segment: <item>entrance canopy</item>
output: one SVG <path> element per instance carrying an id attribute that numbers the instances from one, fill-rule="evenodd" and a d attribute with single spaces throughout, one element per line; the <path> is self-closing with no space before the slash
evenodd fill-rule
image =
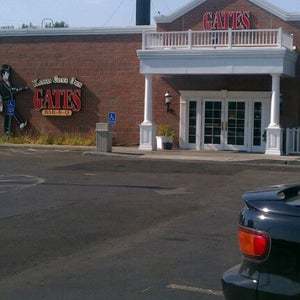
<path id="1" fill-rule="evenodd" d="M 145 117 L 141 127 L 140 149 L 154 150 L 153 135 L 155 131 L 155 123 L 152 117 L 152 75 L 270 75 L 272 79 L 272 87 L 267 98 L 249 99 L 243 90 L 240 98 L 232 99 L 233 94 L 229 97 L 189 99 L 185 101 L 188 108 L 193 114 L 189 116 L 194 124 L 196 119 L 196 128 L 190 128 L 196 135 L 189 137 L 200 150 L 201 146 L 219 149 L 236 148 L 249 151 L 263 151 L 267 154 L 278 155 L 282 154 L 282 144 L 283 131 L 280 124 L 280 89 L 281 77 L 295 77 L 296 71 L 297 54 L 293 34 L 283 31 L 282 26 L 286 31 L 297 33 L 297 28 L 292 25 L 290 21 L 300 20 L 300 15 L 286 13 L 262 0 L 221 1 L 215 0 L 194 0 L 183 8 L 171 15 L 157 17 L 157 32 L 144 32 L 142 48 L 136 52 L 140 60 L 140 72 L 145 74 Z M 181 105 L 180 120 L 180 127 L 187 131 L 187 123 L 183 127 L 184 119 L 184 105 Z M 211 86 L 212 91 L 216 91 L 217 87 Z M 234 89 L 238 88 L 237 84 Z"/>
<path id="2" fill-rule="evenodd" d="M 230 147 L 241 149 L 265 151 L 267 154 L 282 155 L 282 130 L 280 126 L 280 76 L 295 76 L 295 69 L 297 57 L 293 44 L 293 36 L 284 32 L 280 28 L 265 30 L 227 30 L 219 31 L 155 32 L 147 32 L 143 34 L 143 48 L 137 51 L 140 61 L 140 67 L 141 73 L 145 74 L 145 101 L 144 120 L 140 128 L 140 150 L 153 150 L 155 146 L 155 128 L 152 117 L 152 74 L 192 74 L 207 75 L 226 74 L 230 75 L 237 74 L 270 74 L 272 78 L 272 90 L 268 101 L 251 101 L 243 97 L 235 101 L 223 99 L 207 99 L 197 104 L 204 106 L 207 110 L 202 117 L 199 117 L 201 113 L 197 112 L 199 121 L 202 125 L 202 130 L 215 130 L 214 135 L 204 135 L 202 144 L 211 146 L 215 149 Z M 206 114 L 212 114 L 215 110 L 217 115 L 213 121 L 219 125 L 212 129 L 204 122 Z M 245 117 L 237 119 L 229 118 L 236 110 Z M 266 133 L 266 144 L 263 143 L 263 130 L 266 126 L 265 122 L 269 123 Z M 265 114 L 265 117 L 255 121 L 257 123 L 254 127 L 254 114 L 259 115 Z M 197 137 L 198 148 L 200 149 L 200 139 Z M 240 122 L 238 127 L 232 123 Z M 247 133 L 246 127 L 252 131 Z M 253 127 L 245 125 L 252 123 Z"/>

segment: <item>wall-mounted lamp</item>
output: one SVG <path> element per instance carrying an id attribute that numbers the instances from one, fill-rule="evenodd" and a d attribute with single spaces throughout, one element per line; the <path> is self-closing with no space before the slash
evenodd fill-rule
<path id="1" fill-rule="evenodd" d="M 165 94 L 165 104 L 167 108 L 167 112 L 170 112 L 171 111 L 170 107 L 172 100 L 173 97 L 172 96 L 169 92 L 168 90 Z"/>

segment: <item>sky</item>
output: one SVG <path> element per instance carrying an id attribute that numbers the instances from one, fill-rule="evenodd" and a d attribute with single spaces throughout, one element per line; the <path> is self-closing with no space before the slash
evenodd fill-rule
<path id="1" fill-rule="evenodd" d="M 126 26 L 135 25 L 135 4 L 136 0 L 0 0 L 1 6 L 0 26 L 6 26 L 13 25 L 19 28 L 23 23 L 28 24 L 30 22 L 37 26 L 41 26 L 43 19 L 49 18 L 55 21 L 64 21 L 71 27 L 97 27 Z M 161 14 L 168 15 L 193 0 L 152 0 L 152 17 Z M 267 1 L 289 12 L 300 12 L 300 0 L 269 0 Z"/>

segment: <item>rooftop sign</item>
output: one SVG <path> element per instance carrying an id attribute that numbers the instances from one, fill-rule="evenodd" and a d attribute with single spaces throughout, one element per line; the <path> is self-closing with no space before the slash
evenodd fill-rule
<path id="1" fill-rule="evenodd" d="M 251 29 L 251 21 L 250 16 L 251 16 L 249 11 L 217 11 L 215 12 L 205 12 L 204 16 L 203 17 L 203 26 L 204 30 L 227 30 L 230 28 L 234 30 L 240 30 Z"/>

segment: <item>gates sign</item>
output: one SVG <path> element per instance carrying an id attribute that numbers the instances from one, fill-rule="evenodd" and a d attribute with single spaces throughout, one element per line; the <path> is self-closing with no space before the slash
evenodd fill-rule
<path id="1" fill-rule="evenodd" d="M 215 12 L 205 12 L 203 18 L 203 26 L 204 30 L 227 30 L 230 28 L 234 30 L 251 29 L 251 20 L 250 16 L 251 16 L 249 11 L 217 11 Z"/>
<path id="2" fill-rule="evenodd" d="M 53 78 L 44 79 L 40 80 L 38 79 L 32 81 L 33 85 L 35 89 L 33 100 L 34 110 L 41 111 L 43 116 L 71 116 L 73 112 L 77 112 L 81 110 L 81 89 L 83 84 L 73 77 L 69 79 L 70 78 L 64 78 L 57 76 Z M 65 85 L 67 87 L 62 87 Z"/>

